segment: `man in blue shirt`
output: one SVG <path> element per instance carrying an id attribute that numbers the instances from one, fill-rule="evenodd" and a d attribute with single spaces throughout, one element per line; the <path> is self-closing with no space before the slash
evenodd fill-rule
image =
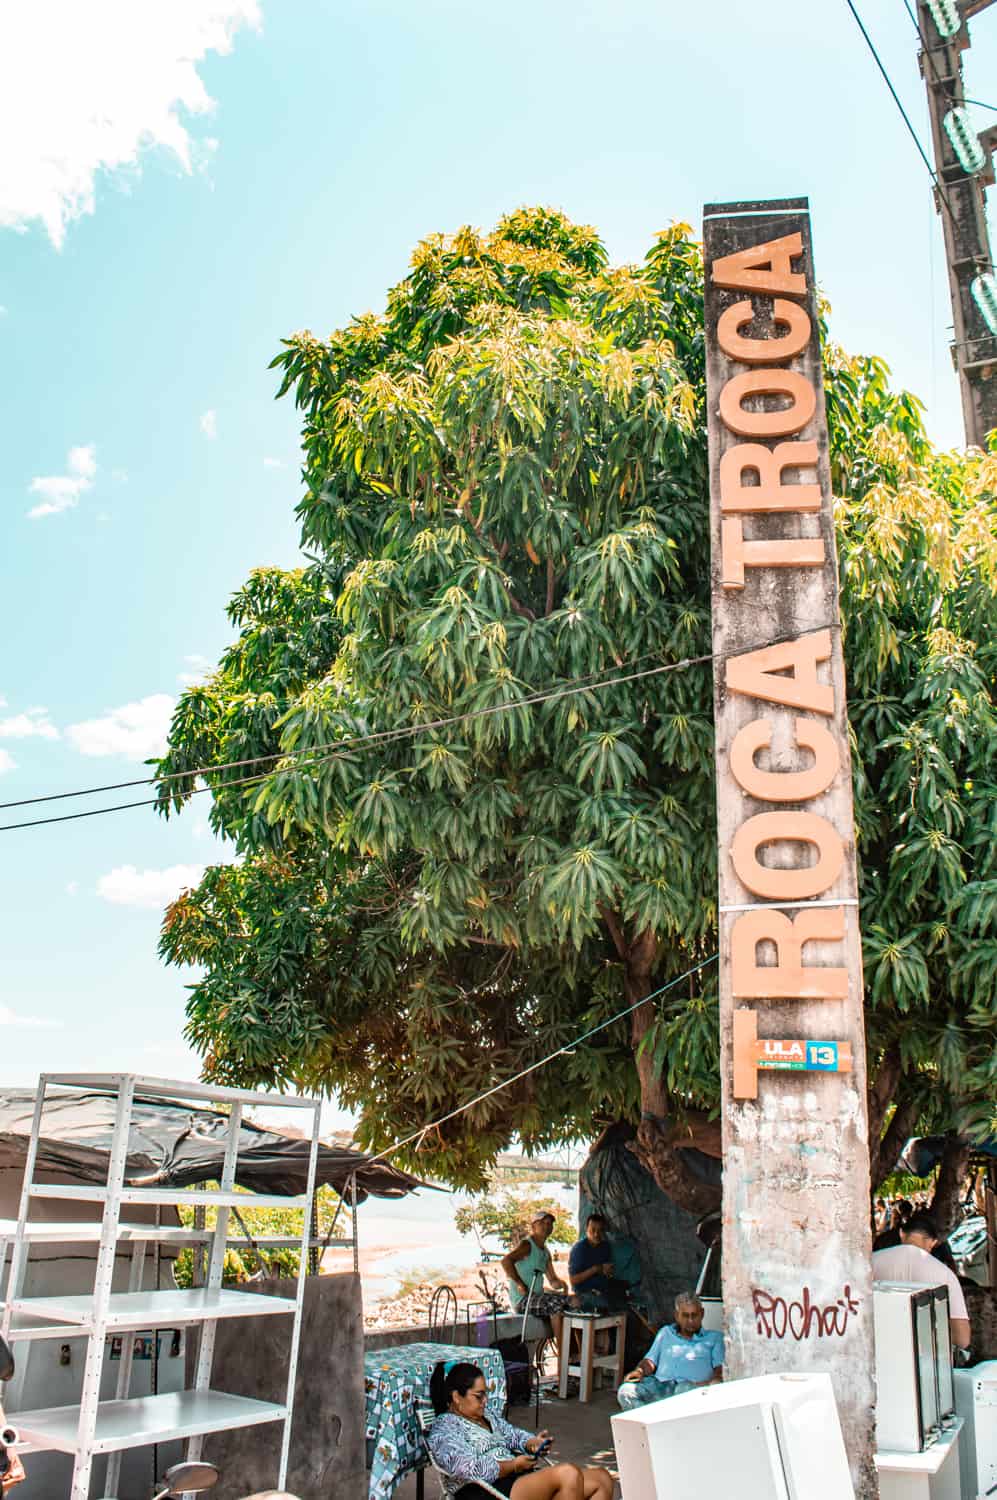
<path id="1" fill-rule="evenodd" d="M 723 1340 L 719 1332 L 702 1329 L 703 1307 L 698 1297 L 691 1293 L 682 1293 L 675 1299 L 675 1323 L 661 1328 L 647 1354 L 637 1367 L 626 1376 L 618 1391 L 618 1402 L 625 1411 L 704 1385 L 722 1380 Z"/>
<path id="2" fill-rule="evenodd" d="M 586 1221 L 584 1237 L 574 1244 L 569 1255 L 568 1273 L 572 1291 L 576 1293 L 599 1293 L 605 1295 L 611 1291 L 610 1283 L 614 1273 L 611 1249 L 606 1239 L 606 1222 L 603 1216 L 597 1213 L 591 1213 Z"/>

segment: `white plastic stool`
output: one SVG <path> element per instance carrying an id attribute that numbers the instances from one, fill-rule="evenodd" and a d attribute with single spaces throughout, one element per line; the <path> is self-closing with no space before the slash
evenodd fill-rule
<path id="1" fill-rule="evenodd" d="M 567 1396 L 569 1376 L 578 1376 L 580 1383 L 579 1400 L 585 1403 L 590 1402 L 593 1385 L 593 1370 L 608 1369 L 614 1373 L 616 1387 L 622 1382 L 624 1373 L 626 1313 L 584 1313 L 567 1310 L 563 1313 L 559 1379 L 559 1395 L 564 1400 Z M 615 1330 L 615 1348 L 610 1354 L 595 1355 L 595 1334 L 604 1330 Z M 581 1348 L 578 1364 L 571 1364 L 571 1338 L 574 1330 L 579 1331 Z"/>

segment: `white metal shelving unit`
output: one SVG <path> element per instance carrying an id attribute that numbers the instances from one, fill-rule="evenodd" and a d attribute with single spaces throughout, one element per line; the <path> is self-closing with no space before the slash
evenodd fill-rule
<path id="1" fill-rule="evenodd" d="M 278 1488 L 285 1486 L 308 1253 L 313 1246 L 312 1219 L 321 1105 L 315 1098 L 283 1097 L 129 1074 L 87 1075 L 49 1074 L 39 1078 L 0 1330 L 8 1340 L 87 1336 L 81 1404 L 7 1413 L 19 1430 L 22 1448 L 53 1449 L 75 1456 L 69 1500 L 89 1500 L 93 1457 L 109 1454 L 105 1494 L 116 1496 L 122 1451 L 129 1448 L 187 1438 L 189 1457 L 198 1458 L 206 1434 L 269 1422 L 282 1422 Z M 136 1096 L 228 1106 L 229 1122 L 221 1181 L 217 1191 L 125 1184 L 132 1106 Z M 106 1185 L 100 1186 L 37 1184 L 34 1179 L 46 1092 L 63 1087 L 104 1090 L 117 1097 Z M 295 1108 L 313 1112 L 306 1192 L 298 1197 L 249 1194 L 235 1190 L 239 1137 L 245 1106 Z M 260 1247 L 291 1242 L 301 1251 L 296 1293 L 294 1299 L 230 1291 L 221 1286 L 230 1210 L 253 1207 L 297 1208 L 304 1214 L 300 1240 L 281 1236 L 252 1242 Z M 270 1316 L 290 1313 L 293 1319 L 285 1399 L 277 1405 L 212 1389 L 211 1374 L 217 1322 L 230 1317 Z M 194 1325 L 202 1328 L 193 1389 L 129 1399 L 132 1340 L 123 1340 L 115 1400 L 99 1401 L 107 1338 L 125 1331 Z M 22 1296 L 30 1245 L 68 1242 L 98 1245 L 93 1296 Z M 186 1290 L 142 1291 L 142 1275 L 146 1246 L 156 1243 L 210 1246 L 205 1285 Z M 216 1227 L 203 1230 L 121 1222 L 121 1208 L 139 1204 L 217 1208 Z M 40 1198 L 104 1205 L 100 1221 L 55 1224 L 31 1221 L 31 1204 Z M 112 1292 L 115 1255 L 122 1245 L 132 1246 L 128 1292 Z"/>

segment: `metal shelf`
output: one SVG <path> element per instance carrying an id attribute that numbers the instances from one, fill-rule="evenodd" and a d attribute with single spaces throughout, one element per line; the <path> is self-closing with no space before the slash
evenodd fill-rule
<path id="1" fill-rule="evenodd" d="M 100 1220 L 54 1222 L 38 1221 L 25 1223 L 24 1239 L 32 1244 L 76 1244 L 99 1243 L 103 1226 Z M 156 1243 L 189 1246 L 203 1244 L 211 1240 L 213 1231 L 209 1230 L 196 1230 L 174 1225 L 134 1224 L 123 1223 L 118 1226 L 117 1237 L 119 1244 Z M 0 1219 L 0 1243 L 14 1239 L 17 1229 L 17 1220 Z"/>
<path id="2" fill-rule="evenodd" d="M 69 1500 L 88 1500 L 94 1455 L 108 1453 L 105 1495 L 118 1495 L 122 1449 L 187 1438 L 189 1459 L 198 1460 L 205 1434 L 268 1422 L 280 1422 L 278 1489 L 284 1486 L 289 1458 L 291 1423 L 309 1249 L 325 1242 L 310 1232 L 320 1121 L 319 1100 L 274 1096 L 125 1074 L 54 1074 L 39 1078 L 17 1223 L 0 1220 L 0 1274 L 2 1278 L 8 1239 L 13 1245 L 5 1302 L 0 1302 L 0 1332 L 14 1340 L 87 1338 L 80 1403 L 69 1406 L 7 1413 L 19 1428 L 24 1449 L 55 1449 L 75 1455 Z M 217 1190 L 126 1183 L 130 1126 L 135 1098 L 140 1095 L 229 1103 L 224 1160 Z M 36 1183 L 34 1179 L 46 1091 L 62 1085 L 117 1094 L 105 1185 Z M 266 1403 L 211 1390 L 211 1377 L 216 1328 L 225 1319 L 279 1315 L 292 1318 L 285 1404 Z M 298 1197 L 237 1191 L 240 1130 L 246 1105 L 311 1109 L 307 1191 Z M 134 1353 L 131 1339 L 123 1338 L 114 1400 L 98 1401 L 109 1337 L 127 1331 L 176 1327 L 190 1324 L 201 1325 L 193 1389 L 134 1399 L 128 1397 Z M 222 1288 L 226 1245 L 263 1248 L 294 1246 L 302 1251 L 293 1300 Z M 93 1295 L 23 1296 L 25 1273 L 32 1246 L 82 1242 L 96 1246 Z M 189 1289 L 141 1290 L 147 1244 L 209 1245 L 204 1285 Z M 227 1222 L 228 1210 L 259 1208 L 303 1211 L 301 1236 L 236 1234 Z M 143 1204 L 220 1210 L 213 1228 L 120 1223 L 121 1207 Z M 101 1208 L 100 1220 L 64 1223 L 31 1222 L 32 1200 L 52 1200 Z M 117 1256 L 130 1250 L 128 1291 L 112 1291 Z"/>
<path id="3" fill-rule="evenodd" d="M 156 1205 L 253 1208 L 301 1209 L 311 1207 L 308 1195 L 294 1196 L 249 1193 L 239 1191 L 205 1190 L 159 1187 L 125 1187 L 121 1188 L 120 1198 L 121 1204 L 132 1205 L 143 1204 Z M 107 1199 L 109 1190 L 106 1186 L 94 1185 L 32 1184 L 28 1190 L 31 1198 L 54 1199 L 69 1201 L 103 1203 Z"/>
<path id="4" fill-rule="evenodd" d="M 205 1320 L 294 1313 L 296 1305 L 295 1300 L 256 1293 L 202 1287 L 187 1289 L 111 1293 L 103 1326 L 107 1332 L 178 1326 Z M 93 1327 L 93 1297 L 88 1295 L 70 1295 L 11 1299 L 10 1307 L 14 1314 L 67 1325 L 88 1331 Z"/>
<path id="5" fill-rule="evenodd" d="M 156 1097 L 234 1103 L 272 1108 L 312 1109 L 320 1101 L 306 1096 L 286 1096 L 178 1080 L 166 1080 L 146 1075 L 128 1074 L 60 1074 L 43 1074 L 40 1081 L 46 1086 L 53 1085 L 112 1092 L 118 1091 L 126 1080 L 133 1084 L 135 1096 L 152 1095 Z"/>
<path id="6" fill-rule="evenodd" d="M 183 1391 L 140 1398 L 103 1402 L 98 1406 L 91 1452 L 109 1453 L 135 1446 L 158 1443 L 284 1419 L 288 1414 L 286 1407 L 210 1390 Z M 21 1412 L 11 1416 L 21 1434 L 19 1448 L 32 1447 L 77 1453 L 80 1422 L 80 1407 L 73 1405 Z"/>
<path id="7" fill-rule="evenodd" d="M 118 1226 L 117 1237 L 119 1245 L 154 1243 L 184 1247 L 209 1243 L 213 1238 L 213 1229 L 197 1230 L 180 1226 L 123 1223 Z M 100 1242 L 102 1226 L 99 1220 L 91 1221 L 27 1222 L 23 1238 L 33 1244 L 84 1244 Z M 251 1243 L 242 1232 L 229 1231 L 227 1244 L 250 1250 L 255 1246 L 263 1250 L 283 1248 L 300 1249 L 301 1235 L 253 1235 Z M 352 1248 L 354 1240 L 346 1238 L 326 1238 L 320 1235 L 311 1238 L 308 1247 L 317 1249 Z M 17 1220 L 0 1219 L 0 1245 L 15 1238 Z M 260 1201 L 254 1196 L 247 1200 L 245 1195 L 240 1195 L 240 1208 L 254 1209 Z M 286 1205 L 287 1199 L 280 1199 L 281 1206 Z"/>

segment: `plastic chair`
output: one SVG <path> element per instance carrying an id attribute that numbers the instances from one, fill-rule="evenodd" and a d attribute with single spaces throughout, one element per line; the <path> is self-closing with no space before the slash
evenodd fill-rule
<path id="1" fill-rule="evenodd" d="M 455 1290 L 448 1285 L 442 1285 L 435 1290 L 430 1302 L 428 1312 L 428 1323 L 431 1342 L 445 1341 L 455 1345 L 457 1336 L 458 1304 Z"/>
<path id="2" fill-rule="evenodd" d="M 416 1420 L 423 1439 L 428 1464 L 433 1470 L 439 1479 L 441 1500 L 451 1500 L 451 1493 L 447 1490 L 445 1480 L 458 1477 L 450 1475 L 437 1464 L 428 1443 L 428 1435 L 437 1416 L 430 1403 L 416 1401 L 415 1406 Z M 502 1492 L 483 1479 L 479 1478 L 472 1482 L 497 1500 L 507 1500 Z M 544 1455 L 536 1461 L 544 1466 L 552 1466 L 553 1461 Z M 466 1484 L 472 1481 L 461 1481 Z"/>

